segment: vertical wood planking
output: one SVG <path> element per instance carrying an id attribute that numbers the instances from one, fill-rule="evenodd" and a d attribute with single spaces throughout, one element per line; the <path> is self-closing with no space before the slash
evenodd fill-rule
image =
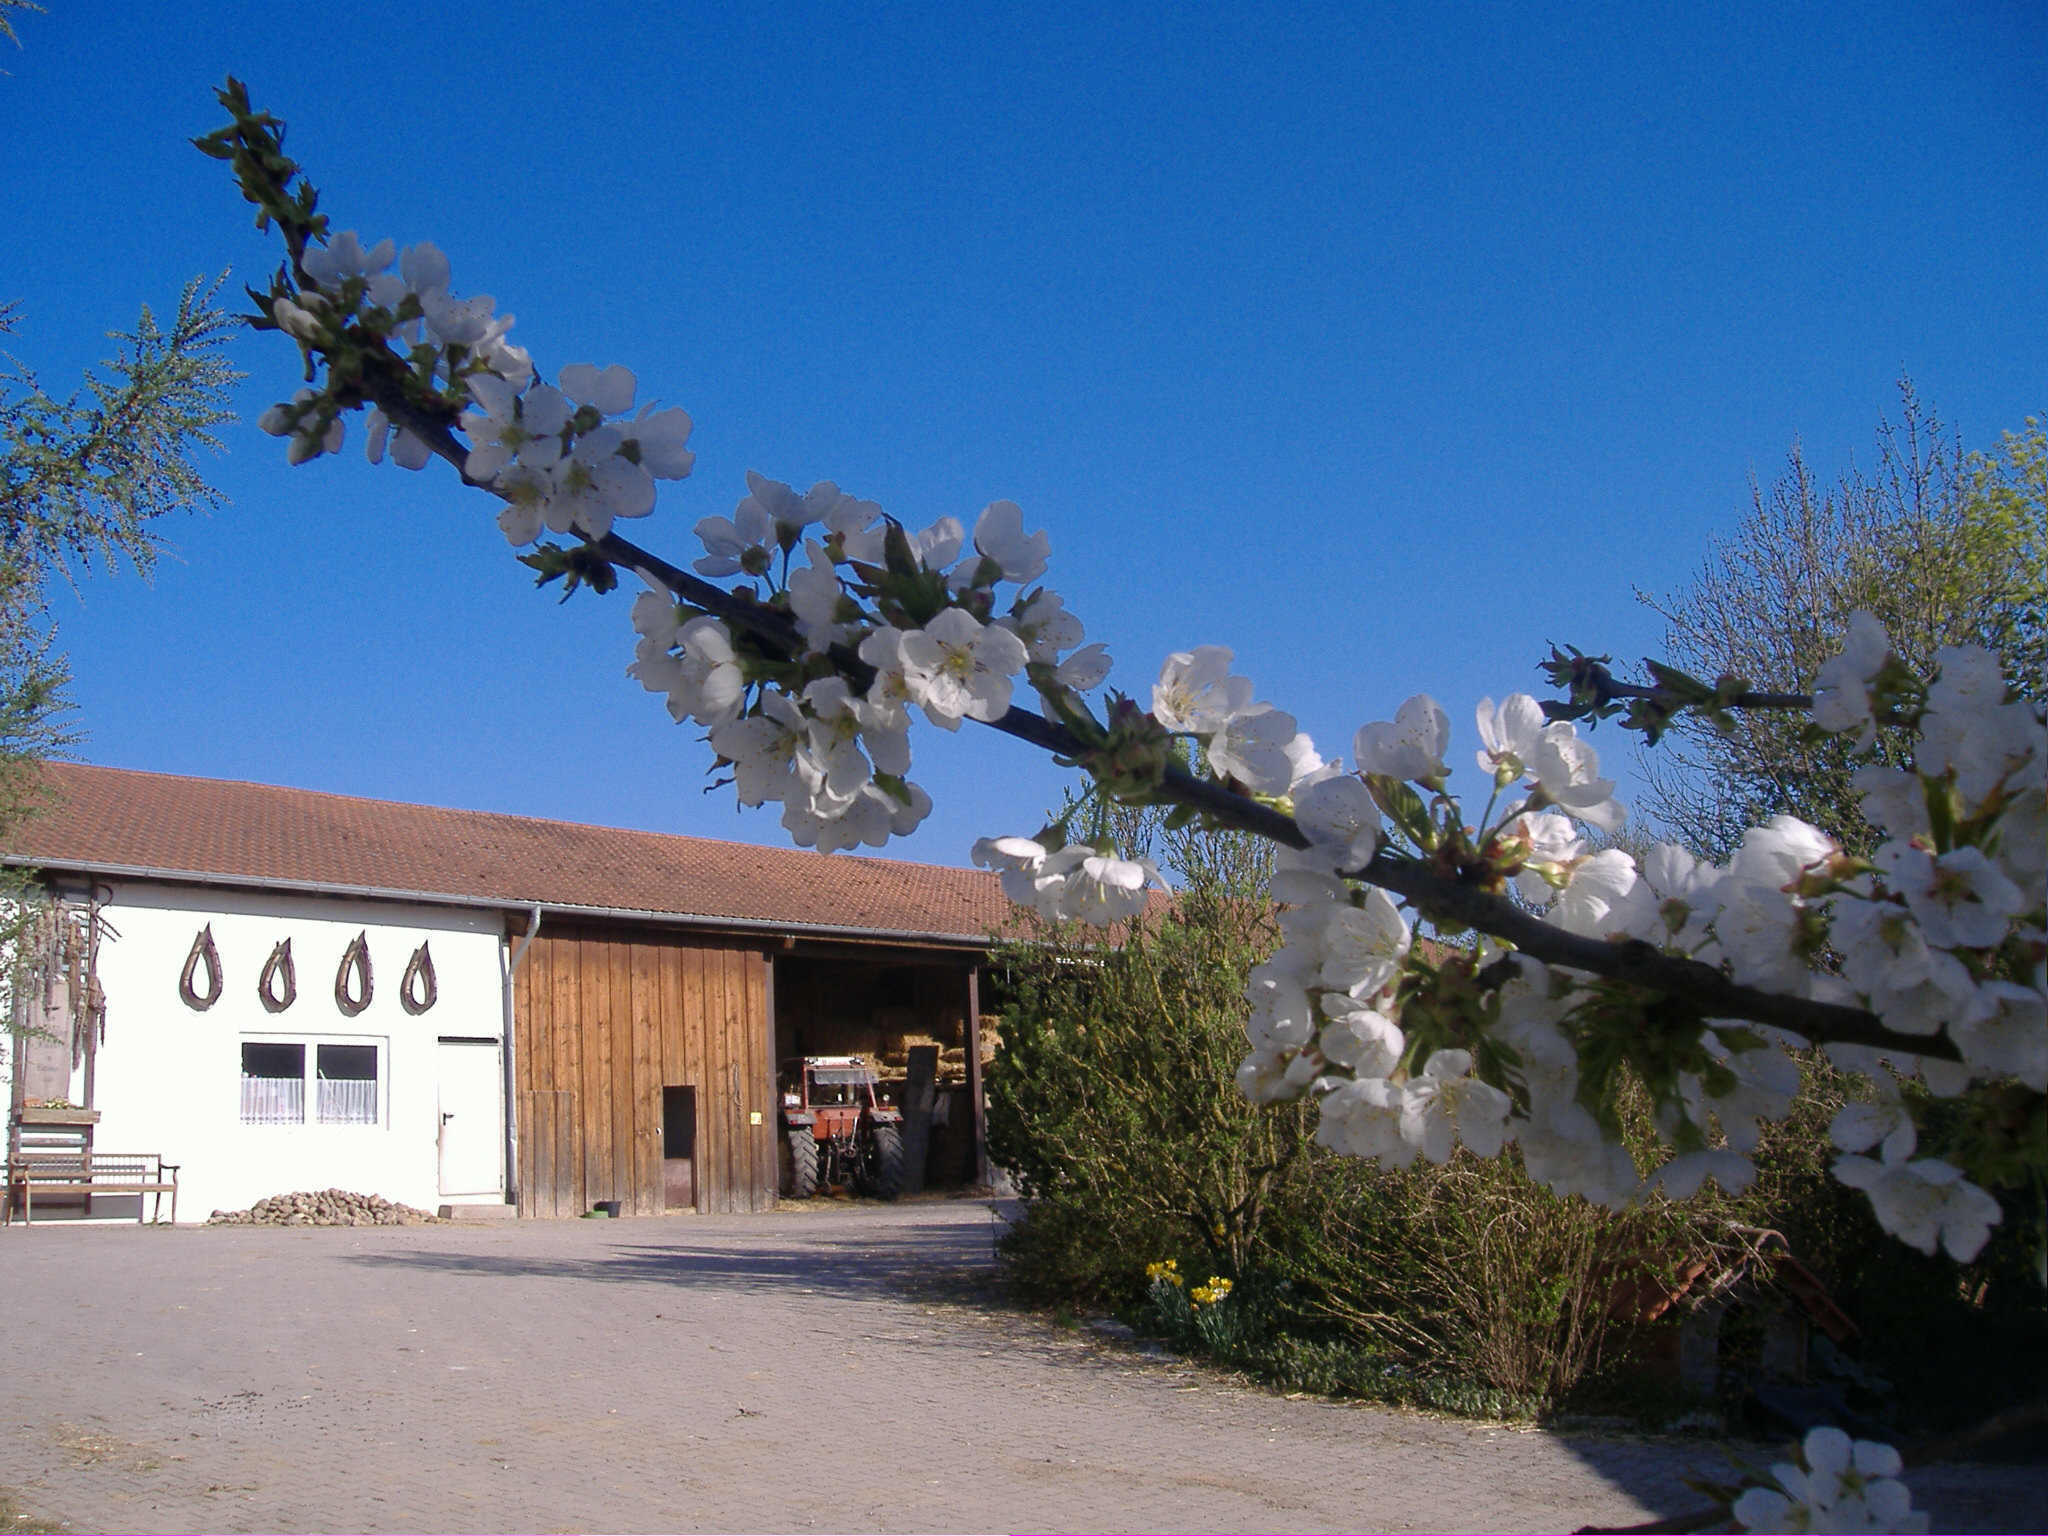
<path id="1" fill-rule="evenodd" d="M 641 1109 L 635 1098 L 633 1072 L 633 1016 L 629 942 L 619 937 L 607 937 L 602 943 L 610 1004 L 607 1057 L 607 1089 L 610 1102 L 610 1187 L 607 1197 L 623 1201 L 623 1211 L 637 1213 L 635 1144 Z"/>
<path id="2" fill-rule="evenodd" d="M 574 1161 L 577 1155 L 574 1132 L 575 1095 L 561 1091 L 529 1091 L 521 1096 L 520 1107 L 526 1133 L 521 1145 L 522 1172 L 519 1210 L 523 1217 L 547 1219 L 579 1214 L 575 1201 Z"/>
<path id="3" fill-rule="evenodd" d="M 776 1100 L 774 1092 L 773 1027 L 768 955 L 748 950 L 744 956 L 747 979 L 747 1017 L 751 1048 L 748 1055 L 754 1080 L 748 1091 L 750 1103 L 762 1110 L 762 1126 L 749 1128 L 755 1154 L 754 1185 L 750 1209 L 762 1212 L 773 1208 L 779 1183 Z"/>
<path id="4" fill-rule="evenodd" d="M 718 1211 L 719 1161 L 724 1129 L 717 1108 L 717 1093 L 707 1046 L 705 968 L 704 950 L 694 944 L 682 949 L 683 1019 L 691 1082 L 698 1084 L 699 1138 L 697 1153 L 697 1209 L 706 1213 Z"/>
<path id="5" fill-rule="evenodd" d="M 750 1211 L 758 1209 L 759 1148 L 757 1131 L 750 1118 L 753 1111 L 760 1107 L 755 1085 L 757 1040 L 753 1022 L 752 952 L 736 948 L 727 951 L 731 990 L 729 994 L 737 1025 L 734 1043 L 735 1081 L 739 1096 L 734 1108 L 735 1121 L 743 1150 L 740 1168 L 741 1183 L 737 1191 L 739 1209 Z"/>
<path id="6" fill-rule="evenodd" d="M 632 1088 L 637 1107 L 633 1153 L 635 1208 L 642 1214 L 660 1214 L 664 1205 L 661 1174 L 662 1099 L 657 1067 L 659 1053 L 658 950 L 647 944 L 636 942 L 627 947 L 631 994 Z"/>
<path id="7" fill-rule="evenodd" d="M 680 946 L 664 939 L 655 949 L 658 967 L 660 1033 L 657 1076 L 659 1086 L 691 1084 L 694 1080 L 689 1075 L 683 1047 L 683 1026 L 680 970 L 682 953 Z"/>
<path id="8" fill-rule="evenodd" d="M 581 1036 L 580 991 L 577 972 L 580 947 L 565 938 L 548 936 L 544 931 L 530 960 L 545 962 L 549 976 L 549 1054 L 552 1064 L 552 1089 L 573 1094 L 581 1082 Z M 560 1214 L 575 1215 L 587 1209 L 582 1154 L 582 1126 L 574 1115 L 565 1129 L 570 1138 L 571 1156 L 565 1161 L 557 1159 L 557 1181 L 570 1209 Z"/>
<path id="9" fill-rule="evenodd" d="M 551 1146 L 544 1152 L 535 1133 L 541 1118 L 537 1102 L 539 1095 L 528 1089 L 518 1094 L 518 1112 L 521 1125 L 526 1134 L 521 1138 L 515 1171 L 518 1193 L 518 1214 L 523 1218 L 543 1218 L 553 1215 L 552 1210 L 545 1208 L 539 1192 L 543 1179 L 552 1180 Z"/>
<path id="10" fill-rule="evenodd" d="M 656 1027 L 650 1032 L 650 1048 L 653 1064 L 654 1091 L 659 1096 L 668 1085 L 683 1085 L 690 1080 L 681 1073 L 680 987 L 677 974 L 679 947 L 665 936 L 647 945 L 651 1007 Z M 654 1165 L 662 1208 L 666 1209 L 666 1194 L 661 1177 L 663 1150 L 658 1141 L 653 1149 Z M 666 1136 L 664 1113 L 659 1134 Z"/>
<path id="11" fill-rule="evenodd" d="M 663 1088 L 670 1084 L 695 1086 L 697 1208 L 708 1212 L 772 1209 L 779 1180 L 779 1128 L 775 1094 L 774 991 L 770 955 L 736 941 L 558 926 L 535 937 L 515 984 L 517 1085 L 523 1119 L 520 1150 L 521 1207 L 529 1214 L 579 1215 L 600 1199 L 619 1199 L 626 1210 L 645 1215 L 663 1210 Z"/>
<path id="12" fill-rule="evenodd" d="M 582 1111 L 584 1194 L 587 1206 L 616 1196 L 611 1175 L 610 1020 L 611 1006 L 609 977 L 600 946 L 586 939 L 578 944 L 579 1022 L 582 1039 L 579 1103 Z"/>
<path id="13" fill-rule="evenodd" d="M 512 1102 L 519 1134 L 516 1141 L 513 1174 L 518 1214 L 523 1217 L 537 1217 L 543 1214 L 537 1193 L 543 1176 L 541 1165 L 545 1161 L 545 1179 L 553 1181 L 551 1145 L 544 1160 L 540 1155 L 534 1137 L 533 1107 L 535 1082 L 533 1054 L 538 1037 L 536 996 L 542 989 L 536 984 L 536 970 L 529 964 L 523 964 L 513 976 L 514 1036 L 504 1045 L 513 1052 Z M 510 948 L 517 948 L 517 935 L 513 936 Z"/>
<path id="14" fill-rule="evenodd" d="M 687 969 L 690 953 L 688 946 L 679 943 L 671 946 L 667 956 L 666 979 L 671 1020 L 665 1031 L 665 1041 L 672 1049 L 667 1068 L 667 1081 L 694 1087 L 698 1119 L 694 1144 L 693 1209 L 706 1210 L 703 1200 L 704 1133 L 703 1124 L 701 1062 L 692 1048 L 688 1010 Z"/>
<path id="15" fill-rule="evenodd" d="M 534 1040 L 535 992 L 532 966 L 524 964 L 512 975 L 514 1038 L 504 1043 L 512 1052 L 513 1071 L 512 1090 L 515 1095 L 522 1095 L 533 1090 L 535 1083 L 530 1054 Z M 513 933 L 505 954 L 518 946 L 518 935 Z"/>
<path id="16" fill-rule="evenodd" d="M 739 1158 L 739 1136 L 733 1120 L 733 1082 L 730 1075 L 733 1055 L 725 1011 L 725 950 L 705 945 L 705 1061 L 711 1072 L 711 1117 L 720 1130 L 716 1211 L 735 1209 L 733 1165 Z"/>
<path id="17" fill-rule="evenodd" d="M 719 953 L 724 981 L 725 1042 L 728 1054 L 724 1076 L 728 1114 L 733 1128 L 734 1142 L 732 1165 L 732 1209 L 740 1212 L 751 1208 L 751 1160 L 746 1108 L 748 1045 L 743 1026 L 745 995 L 744 977 L 738 965 L 739 951 L 722 946 Z"/>

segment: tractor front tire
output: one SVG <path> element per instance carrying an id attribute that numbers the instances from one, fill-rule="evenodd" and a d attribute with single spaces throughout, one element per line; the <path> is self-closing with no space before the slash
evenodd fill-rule
<path id="1" fill-rule="evenodd" d="M 819 1153 L 818 1144 L 809 1127 L 797 1126 L 786 1131 L 790 1170 L 788 1196 L 795 1199 L 811 1199 L 817 1194 L 819 1173 Z"/>
<path id="2" fill-rule="evenodd" d="M 901 1192 L 904 1180 L 904 1152 L 900 1128 L 893 1124 L 874 1124 L 869 1129 L 870 1142 L 861 1163 L 863 1194 L 886 1201 L 894 1201 Z"/>

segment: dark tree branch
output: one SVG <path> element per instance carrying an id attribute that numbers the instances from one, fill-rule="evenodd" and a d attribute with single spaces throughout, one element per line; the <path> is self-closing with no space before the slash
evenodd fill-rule
<path id="1" fill-rule="evenodd" d="M 1813 696 L 1808 694 L 1766 692 L 1743 690 L 1726 695 L 1722 702 L 1729 708 L 1748 710 L 1810 711 L 1814 702 Z M 1592 686 L 1601 703 L 1622 700 L 1660 701 L 1669 697 L 1668 690 L 1651 685 L 1631 684 L 1616 680 L 1605 667 L 1595 664 L 1587 670 L 1595 675 Z"/>
<path id="2" fill-rule="evenodd" d="M 1948 1060 L 1961 1058 L 1947 1038 L 1898 1035 L 1865 1010 L 1774 994 L 1736 984 L 1713 966 L 1661 951 L 1637 939 L 1619 943 L 1579 937 L 1544 921 L 1506 899 L 1440 873 L 1417 859 L 1384 849 L 1354 876 L 1404 898 L 1428 919 L 1491 934 L 1535 959 L 1663 994 L 1704 1019 L 1737 1019 L 1769 1025 L 1815 1040 L 1854 1044 Z M 802 656 L 806 644 L 788 616 L 689 573 L 614 532 L 588 543 L 605 559 L 647 574 L 681 600 L 742 629 L 788 658 Z M 1156 795 L 1166 803 L 1189 806 L 1221 823 L 1299 850 L 1310 844 L 1291 816 L 1170 764 Z M 446 422 L 414 405 L 407 392 L 403 365 L 386 351 L 391 366 L 369 368 L 361 382 L 362 394 L 480 489 L 497 492 L 465 474 L 467 452 Z M 1012 707 L 989 727 L 1065 759 L 1082 759 L 1088 747 L 1063 726 L 1030 710 Z M 875 677 L 874 669 L 842 646 L 830 653 L 842 673 L 863 690 Z M 1610 680 L 1607 685 L 1630 698 L 1650 692 Z M 1794 700 L 1791 695 L 1755 695 L 1765 701 Z"/>

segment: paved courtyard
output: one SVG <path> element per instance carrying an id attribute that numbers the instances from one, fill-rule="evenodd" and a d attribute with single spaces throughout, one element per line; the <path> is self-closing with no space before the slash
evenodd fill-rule
<path id="1" fill-rule="evenodd" d="M 1091 1334 L 962 1302 L 963 1284 L 988 1271 L 998 1214 L 984 1201 L 791 1209 L 772 1215 L 364 1229 L 168 1229 L 54 1225 L 0 1232 L 6 1359 L 0 1375 L 0 1480 L 36 1512 L 99 1531 L 660 1531 L 1556 1529 L 1639 1520 L 1691 1506 L 1668 1447 L 1457 1423 L 1267 1394 Z"/>

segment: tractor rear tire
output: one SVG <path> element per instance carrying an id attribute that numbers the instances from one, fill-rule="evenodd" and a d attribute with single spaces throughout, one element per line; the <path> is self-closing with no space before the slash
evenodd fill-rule
<path id="1" fill-rule="evenodd" d="M 817 1194 L 819 1171 L 819 1153 L 818 1144 L 809 1127 L 799 1126 L 786 1131 L 790 1170 L 788 1195 L 796 1199 L 811 1199 Z"/>
<path id="2" fill-rule="evenodd" d="M 901 1192 L 904 1180 L 904 1152 L 900 1128 L 893 1124 L 876 1124 L 869 1127 L 870 1143 L 861 1166 L 863 1192 L 874 1198 L 889 1201 L 895 1200 Z"/>

